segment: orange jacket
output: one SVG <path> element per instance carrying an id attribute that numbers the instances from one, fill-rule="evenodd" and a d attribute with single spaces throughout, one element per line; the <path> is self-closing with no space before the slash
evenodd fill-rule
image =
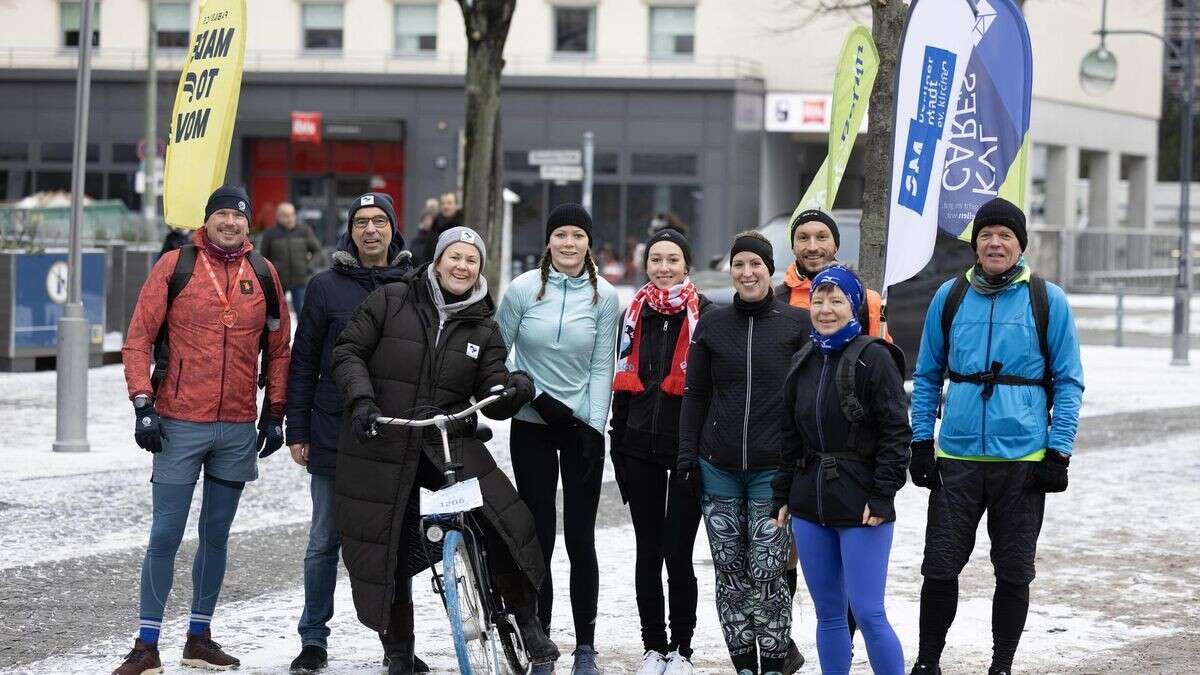
<path id="1" fill-rule="evenodd" d="M 155 408 L 162 417 L 195 422 L 252 422 L 257 420 L 257 381 L 261 335 L 266 321 L 265 298 L 250 263 L 243 258 L 226 264 L 212 259 L 203 249 L 204 234 L 202 229 L 193 236 L 199 249 L 192 277 L 166 313 L 168 283 L 180 254 L 177 249 L 164 254 L 152 269 L 139 294 L 121 353 L 130 399 L 140 394 L 153 395 L 150 376 L 154 343 L 163 321 L 167 320 L 170 354 L 167 372 L 155 397 Z M 289 359 L 290 319 L 285 297 L 275 268 L 268 262 L 280 306 L 280 329 L 269 333 L 268 352 L 267 394 L 271 403 L 270 415 L 277 420 L 283 417 Z M 221 320 L 223 306 L 201 257 L 206 258 L 237 315 L 233 328 L 226 328 Z M 254 248 L 246 241 L 243 253 Z M 238 282 L 239 263 L 244 263 Z"/>
<path id="2" fill-rule="evenodd" d="M 787 269 L 784 282 L 776 289 L 776 293 L 782 295 L 786 290 L 788 305 L 810 310 L 810 279 L 797 273 L 796 264 L 792 263 Z M 882 337 L 889 342 L 893 342 L 890 336 L 881 333 L 881 312 L 882 301 L 879 292 L 866 288 L 867 332 L 871 336 Z"/>

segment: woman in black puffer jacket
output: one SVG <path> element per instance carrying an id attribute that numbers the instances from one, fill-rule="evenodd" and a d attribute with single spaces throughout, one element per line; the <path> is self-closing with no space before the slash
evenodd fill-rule
<path id="1" fill-rule="evenodd" d="M 735 670 L 766 675 L 795 669 L 802 662 L 790 639 L 792 601 L 783 578 L 791 549 L 788 529 L 773 525 L 771 481 L 780 465 L 783 368 L 811 332 L 807 312 L 777 300 L 772 293 L 773 257 L 770 242 L 755 230 L 739 234 L 732 243 L 730 272 L 736 294 L 733 305 L 712 310 L 701 318 L 688 353 L 686 387 L 680 418 L 678 470 L 682 479 L 698 487 L 716 574 L 717 611 Z"/>
<path id="2" fill-rule="evenodd" d="M 834 675 L 850 673 L 851 641 L 847 625 L 847 602 L 864 636 L 872 669 L 882 675 L 903 675 L 903 650 L 884 612 L 884 591 L 895 516 L 893 496 L 904 483 L 911 435 L 902 382 L 903 357 L 898 348 L 879 339 L 863 336 L 857 317 L 866 293 L 861 283 L 851 270 L 836 264 L 816 274 L 811 285 L 812 344 L 796 355 L 784 386 L 783 465 L 773 484 L 778 525 L 785 524 L 789 511 L 800 564 L 819 619 L 816 634 L 822 673 Z"/>
<path id="3" fill-rule="evenodd" d="M 533 384 L 524 373 L 506 371 L 507 348 L 492 315 L 494 307 L 480 272 L 485 255 L 482 237 L 466 227 L 447 229 L 439 239 L 432 262 L 407 281 L 390 284 L 368 295 L 338 339 L 333 353 L 333 375 L 351 413 L 344 418 L 339 438 L 336 480 L 337 520 L 359 620 L 381 634 L 391 674 L 413 672 L 413 608 L 407 587 L 413 575 L 429 566 L 419 527 L 418 486 L 436 490 L 444 485 L 444 456 L 439 434 L 435 428 L 383 428 L 376 437 L 369 434 L 376 417 L 428 417 L 432 411 L 458 411 L 469 407 L 471 398 L 484 399 L 497 384 L 517 388 L 517 395 L 482 409 L 492 419 L 508 418 L 533 397 Z M 498 588 L 516 612 L 525 647 L 536 663 L 552 663 L 559 651 L 544 635 L 536 615 L 536 592 L 546 573 L 530 512 L 484 446 L 473 434 L 473 422 L 450 429 L 452 455 L 464 465 L 459 477 L 480 479 L 485 504 L 479 511 Z"/>

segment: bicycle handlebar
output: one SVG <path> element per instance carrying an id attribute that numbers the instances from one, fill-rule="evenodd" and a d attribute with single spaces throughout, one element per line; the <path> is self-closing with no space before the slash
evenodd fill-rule
<path id="1" fill-rule="evenodd" d="M 436 426 L 453 421 L 460 420 L 501 399 L 513 396 L 516 392 L 516 388 L 506 388 L 479 401 L 473 405 L 459 412 L 436 415 L 427 419 L 419 420 L 380 416 L 375 419 L 375 424 L 419 427 Z"/>

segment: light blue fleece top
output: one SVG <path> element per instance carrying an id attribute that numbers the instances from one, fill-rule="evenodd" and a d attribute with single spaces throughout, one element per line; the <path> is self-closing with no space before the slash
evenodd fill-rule
<path id="1" fill-rule="evenodd" d="M 619 314 L 619 303 L 616 289 L 602 277 L 597 280 L 599 302 L 592 304 L 593 290 L 587 273 L 571 278 L 552 267 L 544 294 L 540 301 L 537 297 L 542 285 L 539 269 L 523 273 L 511 282 L 502 299 L 495 316 L 510 352 L 507 363 L 509 370 L 522 370 L 530 375 L 539 393 L 546 392 L 572 409 L 575 416 L 603 434 L 605 429 L 610 408 Z M 536 423 L 545 423 L 530 406 L 526 405 L 516 414 L 515 419 Z"/>
<path id="2" fill-rule="evenodd" d="M 1039 459 L 1041 449 L 1052 449 L 1070 455 L 1076 433 L 1084 385 L 1078 340 L 1066 295 L 1057 285 L 1046 283 L 1050 317 L 1047 334 L 1054 395 L 1052 416 L 1047 415 L 1046 392 L 1038 386 L 996 385 L 991 400 L 983 400 L 981 383 L 951 382 L 945 396 L 938 446 L 943 456 L 967 459 L 1002 460 Z M 1046 366 L 1041 353 L 1029 296 L 1028 269 L 1007 288 L 989 297 L 969 288 L 952 322 L 949 351 L 942 334 L 941 315 L 954 280 L 946 281 L 935 294 L 928 311 L 914 373 L 911 412 L 913 440 L 933 438 L 935 416 L 947 368 L 966 375 L 987 370 L 993 360 L 1003 363 L 1003 373 L 1037 380 L 1042 378 Z"/>

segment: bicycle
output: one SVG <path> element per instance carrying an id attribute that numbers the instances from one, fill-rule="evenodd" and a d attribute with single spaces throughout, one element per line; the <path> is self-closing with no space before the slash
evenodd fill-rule
<path id="1" fill-rule="evenodd" d="M 431 543 L 442 543 L 441 573 L 433 564 L 432 588 L 441 598 L 448 615 L 460 671 L 465 675 L 482 674 L 492 675 L 523 674 L 529 671 L 531 662 L 526 652 L 515 618 L 496 589 L 488 564 L 486 548 L 482 545 L 484 535 L 471 512 L 484 504 L 478 479 L 474 478 L 459 482 L 458 473 L 464 465 L 453 462 L 447 428 L 449 423 L 462 420 L 495 401 L 515 395 L 515 389 L 501 389 L 498 384 L 493 394 L 459 412 L 439 414 L 423 420 L 416 420 L 381 416 L 376 418 L 375 425 L 410 427 L 436 427 L 440 434 L 444 454 L 446 486 L 435 492 L 422 491 L 420 500 L 421 530 Z M 490 431 L 485 438 L 477 430 L 476 437 L 485 442 L 490 439 Z"/>

